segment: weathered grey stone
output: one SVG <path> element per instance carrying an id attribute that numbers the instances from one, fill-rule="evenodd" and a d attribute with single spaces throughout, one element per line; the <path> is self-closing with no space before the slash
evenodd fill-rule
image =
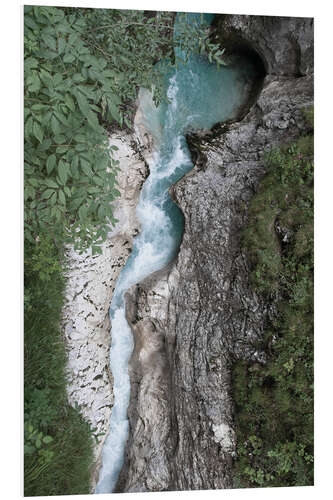
<path id="1" fill-rule="evenodd" d="M 219 41 L 226 50 L 226 56 L 240 51 L 245 53 L 251 50 L 257 53 L 262 60 L 268 74 L 277 75 L 302 76 L 313 73 L 313 18 L 303 18 L 268 16 L 234 15 L 219 15 L 215 20 L 216 31 Z"/>
<path id="2" fill-rule="evenodd" d="M 230 368 L 234 359 L 244 358 L 265 361 L 263 353 L 257 351 L 253 341 L 261 337 L 266 319 L 274 312 L 250 287 L 248 279 L 249 271 L 246 257 L 241 248 L 240 234 L 247 221 L 247 208 L 264 172 L 263 155 L 272 147 L 291 141 L 307 128 L 301 109 L 313 104 L 313 83 L 311 55 L 313 50 L 312 20 L 247 16 L 224 16 L 218 25 L 222 40 L 230 40 L 230 46 L 254 49 L 263 59 L 267 72 L 260 95 L 246 116 L 239 122 L 223 127 L 215 127 L 213 133 L 192 135 L 188 139 L 196 166 L 171 189 L 171 194 L 184 213 L 185 229 L 180 251 L 175 261 L 132 288 L 127 295 L 127 317 L 134 333 L 135 345 L 129 368 L 131 380 L 131 397 L 129 409 L 130 432 L 124 465 L 117 486 L 118 492 L 232 488 L 232 465 L 235 454 Z"/>

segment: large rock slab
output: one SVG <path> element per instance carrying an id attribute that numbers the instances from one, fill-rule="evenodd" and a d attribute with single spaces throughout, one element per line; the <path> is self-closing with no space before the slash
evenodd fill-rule
<path id="1" fill-rule="evenodd" d="M 236 447 L 233 425 L 233 404 L 231 391 L 230 368 L 234 360 L 243 358 L 264 361 L 263 353 L 257 351 L 253 341 L 261 337 L 266 321 L 274 312 L 250 287 L 248 263 L 241 247 L 241 232 L 247 222 L 247 207 L 265 171 L 263 158 L 267 150 L 293 140 L 307 127 L 302 110 L 313 104 L 313 79 L 311 61 L 313 42 L 312 20 L 247 16 L 221 16 L 221 39 L 232 39 L 234 44 L 254 50 L 262 57 L 267 71 L 260 94 L 245 117 L 239 122 L 216 128 L 209 134 L 191 135 L 188 140 L 195 162 L 194 169 L 180 180 L 171 190 L 171 194 L 184 213 L 185 229 L 178 257 L 167 268 L 156 273 L 130 289 L 127 295 L 127 317 L 134 335 L 135 345 L 129 368 L 131 380 L 131 397 L 129 409 L 130 432 L 124 465 L 116 489 L 125 492 L 227 488 L 232 487 L 232 465 Z"/>

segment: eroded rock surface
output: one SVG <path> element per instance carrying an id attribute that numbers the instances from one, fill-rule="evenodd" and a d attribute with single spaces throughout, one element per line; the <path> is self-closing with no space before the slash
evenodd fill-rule
<path id="1" fill-rule="evenodd" d="M 252 50 L 258 54 L 263 62 L 267 73 L 272 75 L 295 76 L 303 76 L 313 73 L 313 18 L 307 18 L 264 16 L 238 15 L 221 15 L 216 17 L 215 24 L 220 43 L 226 50 L 226 54 L 241 51 L 248 52 Z"/>
<path id="2" fill-rule="evenodd" d="M 63 313 L 63 328 L 68 359 L 67 370 L 68 383 L 67 390 L 70 404 L 77 404 L 82 414 L 91 425 L 96 439 L 95 454 L 96 465 L 92 479 L 93 488 L 96 483 L 100 461 L 101 450 L 109 428 L 109 421 L 113 404 L 113 379 L 109 367 L 109 353 L 111 343 L 109 309 L 116 281 L 131 251 L 134 237 L 140 229 L 135 213 L 141 187 L 148 174 L 147 166 L 139 153 L 133 136 L 122 132 L 112 135 L 110 143 L 118 147 L 114 157 L 119 160 L 120 171 L 117 178 L 121 195 L 115 204 L 115 216 L 119 221 L 104 244 L 102 255 L 92 256 L 90 251 L 80 255 L 71 248 L 67 248 L 67 270 L 66 303 Z"/>
<path id="3" fill-rule="evenodd" d="M 134 333 L 135 346 L 129 368 L 131 380 L 131 399 L 129 409 L 130 431 L 124 466 L 118 482 L 117 491 L 150 491 L 227 488 L 232 487 L 232 463 L 235 452 L 235 436 L 233 428 L 233 406 L 230 388 L 230 366 L 235 358 L 263 359 L 252 343 L 262 334 L 265 322 L 272 312 L 249 286 L 247 260 L 241 249 L 240 234 L 247 221 L 247 207 L 264 172 L 263 156 L 268 149 L 296 138 L 306 127 L 302 109 L 313 104 L 313 78 L 312 74 L 313 32 L 312 20 L 247 16 L 220 16 L 221 40 L 229 40 L 257 51 L 264 62 L 267 72 L 260 95 L 248 114 L 239 122 L 225 127 L 217 127 L 207 136 L 201 134 L 188 138 L 196 166 L 172 188 L 171 193 L 185 215 L 185 232 L 177 259 L 165 269 L 154 274 L 130 290 L 127 295 L 127 317 Z"/>

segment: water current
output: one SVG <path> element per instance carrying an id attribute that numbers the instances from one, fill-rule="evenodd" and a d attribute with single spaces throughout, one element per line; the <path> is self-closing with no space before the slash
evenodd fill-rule
<path id="1" fill-rule="evenodd" d="M 249 62 L 240 59 L 237 64 L 218 68 L 202 56 L 192 54 L 187 62 L 169 70 L 165 77 L 168 100 L 156 108 L 146 94 L 142 94 L 141 106 L 144 112 L 144 126 L 154 138 L 156 151 L 149 166 L 150 174 L 142 189 L 137 209 L 137 216 L 141 224 L 141 233 L 135 238 L 132 252 L 118 279 L 110 308 L 110 314 L 112 329 L 112 342 L 110 354 L 110 366 L 114 379 L 114 393 L 115 401 L 112 411 L 109 433 L 104 445 L 100 475 L 95 493 L 111 493 L 114 489 L 123 463 L 129 425 L 127 415 L 130 393 L 130 382 L 128 374 L 128 362 L 133 349 L 133 340 L 131 331 L 125 316 L 124 295 L 128 288 L 139 282 L 152 273 L 164 267 L 177 255 L 184 228 L 183 216 L 179 208 L 172 201 L 168 193 L 169 187 L 187 173 L 193 166 L 185 137 L 186 131 L 211 128 L 214 124 L 233 118 L 245 96 L 246 82 L 254 77 L 254 69 Z M 188 22 L 194 22 L 199 18 L 200 14 L 187 14 Z M 205 14 L 204 19 L 208 25 L 211 21 L 213 16 Z M 178 56 L 182 55 L 178 48 Z"/>

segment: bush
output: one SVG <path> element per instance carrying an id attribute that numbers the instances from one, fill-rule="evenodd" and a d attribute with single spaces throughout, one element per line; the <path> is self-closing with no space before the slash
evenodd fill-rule
<path id="1" fill-rule="evenodd" d="M 268 327 L 261 346 L 267 353 L 269 361 L 259 368 L 248 361 L 237 362 L 233 368 L 233 395 L 235 403 L 235 421 L 238 444 L 237 449 L 238 457 L 235 463 L 235 487 L 313 485 L 313 479 L 313 166 L 313 121 L 309 126 L 309 135 L 300 137 L 297 142 L 270 153 L 266 159 L 267 173 L 250 205 L 248 225 L 243 235 L 243 244 L 249 256 L 251 267 L 251 284 L 268 301 L 278 305 L 278 315 Z M 313 110 L 306 113 L 313 120 Z"/>
<path id="2" fill-rule="evenodd" d="M 24 440 L 24 491 L 26 496 L 77 494 L 89 493 L 90 483 L 90 469 L 93 462 L 92 445 L 92 433 L 88 425 L 80 415 L 79 411 L 69 406 L 67 399 L 65 370 L 66 356 L 60 325 L 63 302 L 64 281 L 61 270 L 62 266 L 61 254 L 49 237 L 43 236 L 36 244 L 25 243 L 25 324 L 24 347 L 24 417 L 25 421 Z"/>

